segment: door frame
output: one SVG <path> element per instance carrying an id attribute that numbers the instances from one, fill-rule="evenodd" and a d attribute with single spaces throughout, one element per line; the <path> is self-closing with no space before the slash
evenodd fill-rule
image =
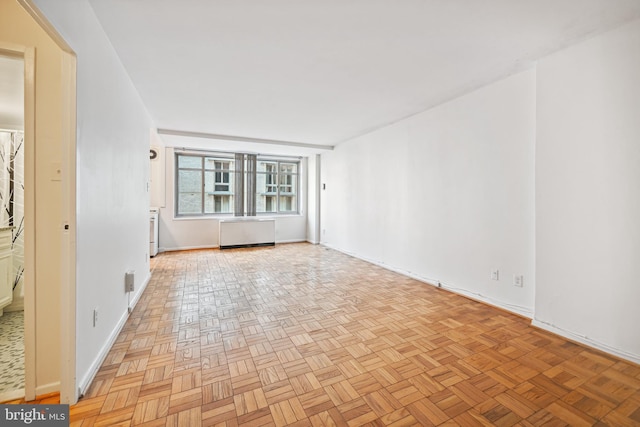
<path id="1" fill-rule="evenodd" d="M 75 404 L 79 396 L 76 378 L 76 238 L 76 96 L 76 69 L 77 61 L 76 54 L 54 27 L 31 0 L 16 0 L 62 51 L 61 90 L 60 107 L 62 112 L 61 171 L 61 204 L 62 208 L 60 230 L 61 238 L 60 315 L 60 403 Z"/>
<path id="2" fill-rule="evenodd" d="M 61 222 L 59 230 L 61 234 L 60 297 L 59 301 L 60 313 L 60 403 L 75 404 L 79 398 L 76 376 L 76 197 L 76 73 L 77 58 L 75 53 L 53 26 L 34 4 L 32 0 L 16 0 L 61 50 L 62 59 L 60 107 L 62 112 L 61 133 Z M 35 173 L 35 48 L 0 44 L 5 51 L 15 52 L 25 58 L 25 188 L 30 181 L 32 190 L 30 194 L 25 194 L 25 227 L 31 227 L 32 233 L 25 236 L 25 332 L 27 327 L 31 328 L 29 336 L 25 333 L 25 400 L 35 400 L 37 391 L 36 364 L 35 295 L 37 279 L 35 275 L 35 250 L 37 239 L 35 225 L 35 206 L 36 202 Z"/>

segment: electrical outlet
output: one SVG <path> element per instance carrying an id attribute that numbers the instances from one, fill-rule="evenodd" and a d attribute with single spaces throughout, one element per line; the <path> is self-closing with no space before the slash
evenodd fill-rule
<path id="1" fill-rule="evenodd" d="M 514 275 L 514 280 L 513 282 L 514 286 L 519 287 L 523 287 L 524 278 L 523 275 Z"/>
<path id="2" fill-rule="evenodd" d="M 98 309 L 96 306 L 93 311 L 93 327 L 97 327 L 96 326 L 98 322 Z"/>
<path id="3" fill-rule="evenodd" d="M 492 269 L 491 275 L 491 279 L 497 281 L 499 280 L 499 270 L 497 269 L 493 270 Z"/>
<path id="4" fill-rule="evenodd" d="M 135 271 L 132 270 L 125 273 L 125 292 L 133 292 L 135 289 L 134 283 Z"/>

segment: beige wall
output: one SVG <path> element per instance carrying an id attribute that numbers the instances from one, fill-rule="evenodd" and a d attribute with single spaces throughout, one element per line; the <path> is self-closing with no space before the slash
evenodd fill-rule
<path id="1" fill-rule="evenodd" d="M 35 169 L 35 188 L 26 188 L 27 193 L 35 190 L 35 207 L 27 201 L 26 214 L 35 217 L 35 230 L 26 228 L 26 235 L 35 233 L 35 320 L 36 336 L 35 347 L 36 369 L 36 395 L 59 390 L 60 374 L 60 306 L 61 192 L 60 182 L 53 172 L 61 161 L 62 119 L 62 68 L 63 52 L 22 7 L 15 0 L 2 0 L 0 4 L 0 44 L 35 48 L 35 91 L 36 95 L 35 116 L 35 164 L 26 164 L 26 174 Z"/>

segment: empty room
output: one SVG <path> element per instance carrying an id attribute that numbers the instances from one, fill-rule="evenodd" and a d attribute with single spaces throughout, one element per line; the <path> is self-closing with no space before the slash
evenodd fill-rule
<path id="1" fill-rule="evenodd" d="M 72 426 L 412 426 L 416 425 L 631 426 L 640 424 L 640 162 L 640 3 L 636 0 L 410 0 L 404 1 L 0 0 L 0 101 L 2 230 L 0 313 L 0 401 L 9 405 L 67 405 Z"/>

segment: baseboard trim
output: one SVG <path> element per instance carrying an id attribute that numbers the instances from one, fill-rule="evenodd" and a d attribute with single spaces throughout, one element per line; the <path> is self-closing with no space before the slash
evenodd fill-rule
<path id="1" fill-rule="evenodd" d="M 133 299 L 129 303 L 129 308 L 128 306 L 129 313 L 131 313 L 138 302 L 150 281 L 151 277 L 151 276 L 150 272 L 145 279 L 138 292 L 134 295 Z"/>
<path id="2" fill-rule="evenodd" d="M 159 248 L 159 253 L 166 252 L 181 251 L 190 250 L 213 249 L 218 249 L 221 247 L 218 245 L 203 245 L 201 246 L 189 246 L 181 247 L 163 248 Z M 275 244 L 299 243 L 308 241 L 305 239 L 290 239 L 288 240 L 276 240 Z"/>
<path id="3" fill-rule="evenodd" d="M 78 398 L 83 396 L 92 382 L 101 366 L 126 323 L 131 312 L 140 299 L 151 279 L 151 273 L 149 272 L 140 289 L 135 295 L 133 300 L 129 301 L 127 310 L 123 314 L 109 336 L 108 340 L 100 350 L 97 356 L 87 372 L 78 385 Z"/>
<path id="4" fill-rule="evenodd" d="M 25 397 L 25 390 L 23 389 L 19 389 L 17 390 L 13 390 L 0 393 L 0 403 L 22 399 Z"/>
<path id="5" fill-rule="evenodd" d="M 163 248 L 159 248 L 159 252 L 167 252 L 180 251 L 189 250 L 210 249 L 217 249 L 219 245 L 204 245 L 200 246 L 191 246 L 177 247 Z"/>
<path id="6" fill-rule="evenodd" d="M 128 310 L 125 310 L 109 337 L 101 349 L 91 365 L 88 371 L 80 381 L 78 385 L 78 398 L 83 397 L 98 371 L 104 361 L 122 329 L 126 323 L 129 315 Z"/>
<path id="7" fill-rule="evenodd" d="M 587 346 L 617 357 L 634 363 L 640 365 L 640 355 L 634 354 L 605 344 L 576 333 L 560 328 L 554 325 L 534 318 L 531 323 L 531 325 L 567 339 Z"/>
<path id="8" fill-rule="evenodd" d="M 59 393 L 60 391 L 61 385 L 60 381 L 56 381 L 48 384 L 41 385 L 36 387 L 36 396 L 47 395 L 45 394 L 55 393 Z"/>
<path id="9" fill-rule="evenodd" d="M 464 297 L 505 311 L 509 313 L 523 317 L 529 320 L 533 318 L 533 311 L 525 307 L 517 306 L 494 300 L 489 297 L 471 292 L 466 290 L 443 282 L 437 279 L 425 277 L 405 270 L 394 267 L 378 261 L 366 258 L 326 243 L 321 243 L 321 245 L 388 270 L 419 281 L 428 285 L 433 286 Z"/>
<path id="10" fill-rule="evenodd" d="M 14 297 L 14 302 L 8 306 L 4 308 L 4 312 L 6 313 L 13 312 L 24 311 L 24 298 L 20 298 L 20 300 L 16 300 Z"/>

